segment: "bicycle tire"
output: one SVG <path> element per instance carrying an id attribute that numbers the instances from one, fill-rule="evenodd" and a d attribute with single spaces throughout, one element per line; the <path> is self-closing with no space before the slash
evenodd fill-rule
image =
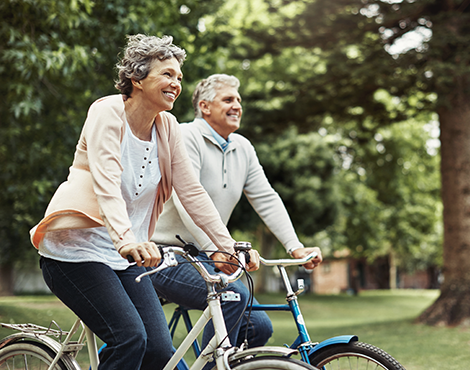
<path id="1" fill-rule="evenodd" d="M 399 362 L 386 352 L 372 345 L 361 342 L 350 342 L 352 343 L 338 344 L 327 347 L 311 354 L 309 358 L 311 364 L 322 370 L 328 370 L 332 369 L 339 370 L 344 370 L 353 368 L 358 370 L 367 369 L 402 370 L 406 370 Z"/>
<path id="2" fill-rule="evenodd" d="M 263 357 L 257 357 L 246 359 L 242 359 L 230 364 L 230 367 L 234 370 L 319 370 L 311 365 L 296 359 L 284 357 L 270 356 L 265 356 Z"/>
<path id="3" fill-rule="evenodd" d="M 30 341 L 20 341 L 22 342 L 17 342 L 7 345 L 0 350 L 0 370 L 18 370 L 23 369 L 34 370 L 47 369 L 53 361 L 55 354 L 50 348 L 38 342 Z M 68 368 L 61 359 L 60 359 L 54 368 L 54 370 L 74 370 L 74 368 Z"/>

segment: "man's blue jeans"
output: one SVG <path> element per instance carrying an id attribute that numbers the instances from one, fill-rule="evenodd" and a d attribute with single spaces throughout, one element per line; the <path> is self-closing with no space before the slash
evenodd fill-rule
<path id="1" fill-rule="evenodd" d="M 154 286 L 157 291 L 159 296 L 169 301 L 190 309 L 204 310 L 207 306 L 207 290 L 206 283 L 196 269 L 182 257 L 178 255 L 177 258 L 179 262 L 183 261 L 187 263 L 180 264 L 176 267 L 168 268 L 160 272 L 150 275 Z M 240 294 L 242 300 L 238 302 L 221 302 L 226 325 L 228 333 L 233 328 L 229 336 L 232 345 L 240 346 L 243 342 L 245 338 L 245 331 L 248 325 L 248 342 L 250 347 L 262 346 L 266 344 L 273 331 L 271 322 L 267 314 L 263 311 L 253 311 L 248 322 L 247 315 L 244 311 L 245 306 L 249 299 L 249 292 L 245 285 L 239 280 L 230 284 L 226 290 L 233 291 Z M 202 341 L 202 348 L 204 348 L 212 337 L 214 333 L 212 323 L 209 323 L 204 330 Z M 214 274 L 215 267 L 213 262 L 203 263 L 209 273 Z M 213 261 L 204 253 L 200 253 L 198 259 L 204 261 Z M 240 316 L 243 315 L 243 319 L 236 323 Z M 257 304 L 256 299 L 253 304 Z"/>
<path id="2" fill-rule="evenodd" d="M 100 355 L 99 370 L 110 369 L 115 370 L 162 369 L 173 354 L 171 339 L 165 317 L 156 293 L 149 278 L 145 278 L 139 283 L 134 282 L 135 277 L 146 271 L 145 268 L 134 265 L 123 271 L 115 271 L 103 264 L 91 262 L 83 263 L 68 263 L 41 257 L 41 266 L 46 283 L 54 294 L 78 316 L 107 345 Z"/>

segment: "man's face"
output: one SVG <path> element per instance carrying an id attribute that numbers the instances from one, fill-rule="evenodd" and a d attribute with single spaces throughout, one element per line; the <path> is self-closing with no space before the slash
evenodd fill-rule
<path id="1" fill-rule="evenodd" d="M 237 89 L 229 86 L 223 85 L 220 88 L 216 89 L 216 96 L 212 102 L 201 101 L 199 104 L 204 118 L 216 132 L 226 139 L 227 139 L 229 134 L 235 132 L 239 127 L 242 114 L 241 98 L 237 90 Z"/>

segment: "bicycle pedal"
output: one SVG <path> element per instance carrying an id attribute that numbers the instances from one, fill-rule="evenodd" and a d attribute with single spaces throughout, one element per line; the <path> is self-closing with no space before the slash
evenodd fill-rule
<path id="1" fill-rule="evenodd" d="M 240 295 L 241 294 L 229 291 L 227 292 L 225 292 L 221 293 L 221 300 L 224 301 L 239 301 L 241 300 Z"/>

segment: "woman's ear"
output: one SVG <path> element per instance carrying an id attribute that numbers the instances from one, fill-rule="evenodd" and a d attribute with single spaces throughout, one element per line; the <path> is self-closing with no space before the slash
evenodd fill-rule
<path id="1" fill-rule="evenodd" d="M 131 79 L 132 84 L 134 88 L 141 89 L 142 89 L 142 87 L 141 80 L 139 80 Z"/>

